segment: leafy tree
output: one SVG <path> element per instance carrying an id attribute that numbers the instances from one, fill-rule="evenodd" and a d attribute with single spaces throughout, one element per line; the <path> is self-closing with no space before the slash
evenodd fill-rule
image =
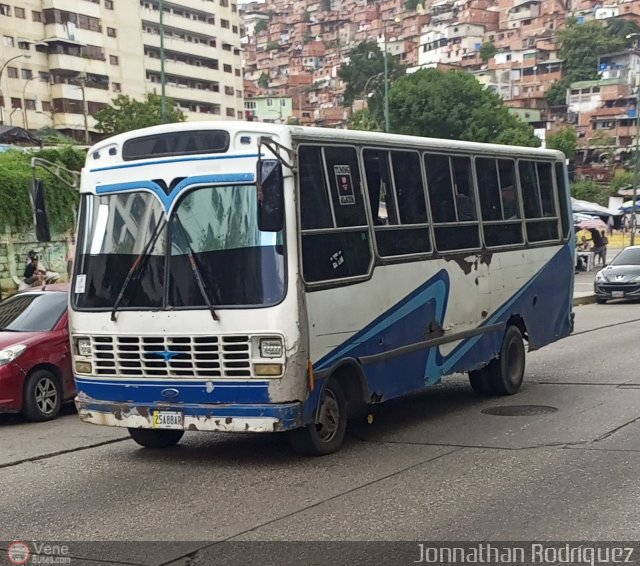
<path id="1" fill-rule="evenodd" d="M 510 113 L 499 96 L 484 88 L 470 73 L 458 71 L 442 71 L 434 69 L 423 69 L 414 73 L 403 76 L 392 85 L 389 92 L 389 107 L 390 127 L 393 132 L 412 135 L 483 142 L 504 143 L 536 147 L 540 145 L 540 140 L 534 135 L 533 128 Z M 380 121 L 376 114 L 375 119 Z"/>
<path id="2" fill-rule="evenodd" d="M 101 132 L 108 135 L 113 135 L 141 128 L 162 124 L 162 114 L 161 110 L 162 102 L 160 94 L 148 93 L 144 101 L 139 101 L 124 95 L 120 95 L 113 101 L 111 106 L 106 107 L 98 112 L 93 116 L 97 121 L 96 128 Z M 173 104 L 171 100 L 166 100 L 167 114 L 167 123 L 183 122 L 185 117 L 180 109 Z"/>
<path id="3" fill-rule="evenodd" d="M 627 35 L 636 33 L 640 33 L 640 27 L 635 20 L 630 20 L 618 18 L 612 18 L 609 22 L 606 28 L 607 32 L 612 36 L 624 41 L 628 44 L 630 44 L 637 39 L 632 38 L 627 41 Z"/>
<path id="4" fill-rule="evenodd" d="M 375 41 L 367 41 L 360 44 L 350 51 L 348 63 L 343 63 L 338 71 L 339 78 L 346 83 L 343 105 L 350 106 L 357 97 L 362 94 L 367 82 L 378 74 L 384 73 L 384 55 Z M 404 74 L 404 68 L 395 57 L 387 53 L 388 76 L 391 81 Z"/>
<path id="5" fill-rule="evenodd" d="M 262 88 L 268 88 L 270 80 L 269 74 L 262 72 L 257 82 L 258 86 Z"/>
<path id="6" fill-rule="evenodd" d="M 418 5 L 420 4 L 420 0 L 405 0 L 405 8 L 409 11 L 411 11 L 416 10 Z"/>
<path id="7" fill-rule="evenodd" d="M 481 45 L 479 54 L 483 62 L 486 63 L 497 53 L 497 49 L 493 42 L 486 42 Z"/>
<path id="8" fill-rule="evenodd" d="M 271 41 L 267 43 L 266 49 L 269 50 L 276 50 L 280 48 L 280 46 L 279 42 L 275 41 Z"/>
<path id="9" fill-rule="evenodd" d="M 566 78 L 554 81 L 545 95 L 546 100 L 549 106 L 562 106 L 566 105 L 566 92 L 570 86 L 570 81 Z"/>
<path id="10" fill-rule="evenodd" d="M 575 128 L 571 127 L 566 127 L 555 132 L 547 136 L 546 144 L 547 148 L 562 151 L 565 155 L 567 159 L 573 158 L 577 152 L 578 140 Z"/>
<path id="11" fill-rule="evenodd" d="M 268 24 L 267 20 L 259 20 L 256 24 L 254 28 L 254 34 L 256 35 L 268 29 Z"/>
<path id="12" fill-rule="evenodd" d="M 577 199 L 590 201 L 605 206 L 608 204 L 608 198 L 610 194 L 610 189 L 601 186 L 592 180 L 582 179 L 574 182 L 571 186 L 571 195 Z"/>
<path id="13" fill-rule="evenodd" d="M 324 11 L 331 11 L 332 7 L 332 0 L 323 0 L 323 7 Z"/>
<path id="14" fill-rule="evenodd" d="M 625 47 L 626 41 L 610 34 L 598 21 L 594 20 L 579 24 L 575 18 L 570 18 L 565 27 L 557 32 L 557 36 L 561 44 L 559 55 L 564 60 L 568 78 L 570 82 L 584 80 L 598 79 L 598 58 L 602 55 L 620 50 Z"/>
<path id="15" fill-rule="evenodd" d="M 380 131 L 381 129 L 368 108 L 364 108 L 354 112 L 348 128 L 355 130 L 368 131 Z"/>
<path id="16" fill-rule="evenodd" d="M 0 209 L 0 226 L 9 225 L 18 229 L 32 228 L 33 219 L 29 195 L 32 172 L 30 164 L 31 157 L 39 157 L 73 170 L 79 171 L 84 163 L 85 151 L 69 145 L 54 149 L 48 149 L 32 153 L 15 150 L 0 154 Z M 79 196 L 77 190 L 62 183 L 48 172 L 38 169 L 37 176 L 45 183 L 47 206 L 53 230 L 61 232 L 73 227 Z"/>
<path id="17" fill-rule="evenodd" d="M 616 171 L 612 180 L 611 181 L 609 186 L 611 194 L 615 193 L 624 188 L 630 188 L 633 183 L 633 179 L 634 175 L 632 171 L 620 170 Z"/>

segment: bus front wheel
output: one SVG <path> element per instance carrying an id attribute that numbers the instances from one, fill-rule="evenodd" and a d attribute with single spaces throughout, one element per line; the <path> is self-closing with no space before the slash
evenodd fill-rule
<path id="1" fill-rule="evenodd" d="M 525 368 L 525 349 L 522 334 L 517 326 L 512 325 L 508 326 L 503 339 L 499 357 L 491 361 L 486 368 L 489 384 L 493 393 L 497 395 L 512 395 L 518 392 L 521 386 L 523 380 Z"/>
<path id="2" fill-rule="evenodd" d="M 148 448 L 164 448 L 176 445 L 180 440 L 185 432 L 181 430 L 157 430 L 149 429 L 129 428 L 129 434 L 134 441 L 141 446 Z"/>
<path id="3" fill-rule="evenodd" d="M 290 442 L 293 449 L 300 454 L 319 456 L 334 453 L 341 447 L 345 437 L 347 420 L 347 406 L 345 394 L 338 381 L 330 378 L 322 393 L 317 415 L 316 423 L 305 427 L 293 430 L 288 433 Z"/>

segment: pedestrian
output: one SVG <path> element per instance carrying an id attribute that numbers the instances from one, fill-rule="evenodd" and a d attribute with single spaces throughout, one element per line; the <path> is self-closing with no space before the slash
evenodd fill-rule
<path id="1" fill-rule="evenodd" d="M 39 259 L 36 253 L 33 250 L 29 252 L 29 261 L 24 269 L 23 280 L 25 285 L 31 287 L 42 285 L 44 281 L 45 273 L 46 272 L 39 268 Z"/>
<path id="2" fill-rule="evenodd" d="M 76 246 L 75 241 L 75 237 L 71 231 L 66 235 L 67 252 L 66 256 L 67 266 L 67 276 L 69 281 L 71 280 L 72 270 L 75 253 Z"/>
<path id="3" fill-rule="evenodd" d="M 598 263 L 598 258 L 604 265 L 606 256 L 606 245 L 604 239 L 604 231 L 599 231 L 594 228 L 588 229 L 591 234 L 593 243 L 594 265 Z"/>
<path id="4" fill-rule="evenodd" d="M 612 217 L 611 215 L 608 217 L 607 224 L 608 235 L 611 236 L 613 235 L 614 223 L 613 215 Z"/>

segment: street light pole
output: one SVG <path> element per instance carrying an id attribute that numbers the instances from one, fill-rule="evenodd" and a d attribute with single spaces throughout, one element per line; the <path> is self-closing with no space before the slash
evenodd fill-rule
<path id="1" fill-rule="evenodd" d="M 25 130 L 29 130 L 28 119 L 28 114 L 26 106 L 26 89 L 28 85 L 33 79 L 34 78 L 31 78 L 26 80 L 23 88 L 22 105 L 23 103 L 23 123 Z"/>
<path id="2" fill-rule="evenodd" d="M 632 211 L 630 245 L 634 245 L 637 220 L 637 201 L 638 179 L 640 164 L 640 157 L 639 153 L 640 147 L 640 110 L 639 106 L 640 98 L 640 84 L 638 80 L 638 74 L 636 74 L 635 80 L 636 110 L 636 119 L 635 146 L 633 184 Z M 626 39 L 640 36 L 638 33 L 627 34 Z"/>
<path id="3" fill-rule="evenodd" d="M 161 86 L 161 119 L 162 123 L 167 123 L 167 118 L 166 90 L 165 81 L 165 63 L 164 40 L 164 27 L 163 4 L 163 0 L 159 0 L 159 22 L 160 44 Z"/>
<path id="4" fill-rule="evenodd" d="M 384 111 L 385 133 L 389 133 L 389 116 L 388 93 L 388 81 L 387 38 L 387 34 L 386 21 L 383 21 L 384 47 Z"/>
<path id="5" fill-rule="evenodd" d="M 0 68 L 0 97 L 2 94 L 1 82 L 3 73 L 8 64 L 17 59 L 23 57 L 29 59 L 31 55 L 25 54 L 20 54 L 7 60 Z M 0 125 L 4 125 L 4 99 L 0 105 Z"/>

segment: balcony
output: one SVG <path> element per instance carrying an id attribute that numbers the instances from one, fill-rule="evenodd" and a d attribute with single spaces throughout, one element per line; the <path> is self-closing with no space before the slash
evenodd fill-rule
<path id="1" fill-rule="evenodd" d="M 226 95 L 222 92 L 217 92 L 194 88 L 178 86 L 167 83 L 165 88 L 167 96 L 175 100 L 185 100 L 197 102 L 201 102 L 204 104 L 217 104 L 224 105 L 231 97 Z M 158 82 L 146 81 L 147 91 L 153 91 L 160 92 L 161 86 Z"/>
<path id="2" fill-rule="evenodd" d="M 63 54 L 52 54 L 48 56 L 48 67 L 51 69 L 62 69 L 72 71 L 79 73 L 83 72 L 101 75 L 108 75 L 106 62 L 99 60 L 89 59 L 82 57 Z"/>
<path id="3" fill-rule="evenodd" d="M 165 74 L 188 78 L 195 80 L 206 80 L 204 77 L 217 75 L 217 79 L 222 70 L 215 70 L 205 67 L 178 62 L 165 60 Z M 146 69 L 157 73 L 161 73 L 161 63 L 160 59 L 145 57 L 144 64 Z"/>
<path id="4" fill-rule="evenodd" d="M 82 100 L 82 90 L 80 86 L 65 84 L 52 84 L 50 87 L 50 95 L 52 99 L 62 98 L 76 100 Z M 111 100 L 110 94 L 108 90 L 92 89 L 85 89 L 86 97 L 89 101 L 110 104 Z"/>
<path id="5" fill-rule="evenodd" d="M 164 47 L 166 51 L 172 51 L 180 53 L 187 53 L 197 57 L 201 57 L 211 59 L 215 59 L 219 54 L 219 48 L 211 46 L 207 44 L 197 43 L 187 41 L 175 38 L 165 37 L 164 42 Z M 143 42 L 147 45 L 159 49 L 160 47 L 160 36 L 157 34 L 143 32 Z"/>
<path id="6" fill-rule="evenodd" d="M 197 20 L 193 20 L 188 18 L 165 12 L 164 14 L 163 21 L 165 28 L 173 27 L 178 29 L 191 31 L 195 33 L 207 36 L 212 36 L 218 34 L 220 20 L 219 16 L 216 16 L 216 24 L 211 24 Z M 159 24 L 159 13 L 157 10 L 145 9 L 141 10 L 142 19 Z"/>

